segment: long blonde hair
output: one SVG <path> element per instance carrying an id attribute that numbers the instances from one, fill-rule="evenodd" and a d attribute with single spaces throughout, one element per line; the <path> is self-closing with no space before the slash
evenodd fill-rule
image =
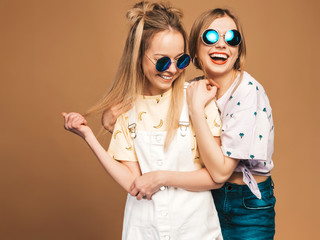
<path id="1" fill-rule="evenodd" d="M 141 1 L 133 6 L 127 13 L 126 16 L 130 24 L 130 28 L 116 76 L 110 89 L 102 99 L 87 112 L 87 114 L 96 113 L 101 114 L 107 109 L 120 103 L 128 104 L 134 102 L 138 94 L 142 94 L 145 81 L 145 76 L 142 67 L 142 59 L 149 46 L 153 36 L 157 33 L 167 30 L 175 30 L 182 34 L 184 41 L 184 51 L 187 51 L 187 35 L 181 22 L 182 12 L 178 9 L 172 7 L 164 3 L 151 3 L 147 1 Z M 178 127 L 179 119 L 183 104 L 183 87 L 185 80 L 183 71 L 178 78 L 173 82 L 172 91 L 172 96 L 169 110 L 167 118 L 167 136 L 165 144 L 165 150 L 171 141 Z"/>
<path id="2" fill-rule="evenodd" d="M 206 71 L 203 65 L 199 59 L 197 59 L 197 52 L 201 43 L 201 35 L 210 25 L 215 19 L 220 18 L 226 16 L 230 17 L 235 23 L 236 26 L 241 35 L 241 42 L 239 46 L 239 52 L 238 57 L 233 67 L 236 70 L 243 72 L 244 68 L 246 52 L 246 47 L 244 34 L 238 18 L 234 15 L 227 9 L 215 8 L 217 9 L 208 10 L 201 14 L 195 21 L 193 25 L 190 33 L 189 42 L 189 52 L 195 66 L 199 69 Z"/>

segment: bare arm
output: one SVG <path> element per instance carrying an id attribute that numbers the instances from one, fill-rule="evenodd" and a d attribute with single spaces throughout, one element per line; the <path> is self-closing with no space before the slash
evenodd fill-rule
<path id="1" fill-rule="evenodd" d="M 104 168 L 113 179 L 122 187 L 128 192 L 130 191 L 130 188 L 135 178 L 141 175 L 139 166 L 138 162 L 124 161 L 120 162 L 110 157 L 110 155 L 106 151 L 101 145 L 93 134 L 85 138 L 85 140 L 98 159 Z"/>
<path id="2" fill-rule="evenodd" d="M 210 175 L 206 169 L 202 167 L 202 169 L 189 172 L 171 171 L 155 171 L 146 173 L 141 176 L 136 178 L 132 184 L 131 189 L 129 193 L 133 196 L 137 196 L 137 199 L 141 199 L 145 195 L 147 199 L 151 199 L 152 195 L 158 191 L 162 186 L 168 186 L 172 187 L 181 188 L 190 191 L 203 191 L 220 188 L 224 184 L 218 184 L 213 181 Z"/>
<path id="3" fill-rule="evenodd" d="M 138 162 L 120 162 L 112 158 L 101 145 L 96 138 L 91 129 L 87 126 L 87 122 L 80 114 L 76 113 L 63 113 L 65 121 L 64 125 L 66 130 L 70 131 L 80 136 L 84 139 L 96 156 L 104 168 L 112 178 L 124 188 L 128 193 L 130 190 L 130 188 L 135 178 L 141 175 L 139 166 Z"/>
<path id="4" fill-rule="evenodd" d="M 224 184 L 218 184 L 213 181 L 211 177 L 206 168 L 201 168 L 203 169 L 193 171 L 191 172 L 164 172 L 164 186 L 170 186 L 184 189 L 190 191 L 203 191 L 220 188 Z"/>
<path id="5" fill-rule="evenodd" d="M 228 180 L 235 168 L 239 162 L 239 160 L 230 158 L 223 155 L 220 145 L 211 134 L 210 130 L 205 118 L 204 110 L 206 105 L 209 101 L 213 99 L 216 93 L 216 87 L 211 87 L 207 88 L 207 83 L 204 81 L 198 81 L 190 84 L 187 90 L 187 95 L 188 107 L 190 116 L 197 138 L 197 142 L 201 156 L 201 157 L 214 181 L 218 183 L 222 183 Z"/>

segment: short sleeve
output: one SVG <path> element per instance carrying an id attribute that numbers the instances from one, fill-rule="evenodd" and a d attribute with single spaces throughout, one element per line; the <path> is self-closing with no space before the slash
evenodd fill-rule
<path id="1" fill-rule="evenodd" d="M 248 82 L 245 80 L 231 97 L 227 100 L 226 111 L 223 112 L 222 121 L 223 122 L 221 138 L 222 144 L 222 149 L 225 155 L 233 158 L 242 159 L 263 160 L 267 160 L 269 155 L 268 151 L 270 151 L 269 146 L 273 141 L 273 128 L 272 111 L 266 94 L 262 86 L 250 81 Z"/>
<path id="2" fill-rule="evenodd" d="M 120 116 L 117 120 L 114 129 L 113 134 L 111 138 L 108 150 L 108 152 L 114 159 L 122 161 L 138 161 L 135 153 L 133 144 L 133 140 L 130 135 L 128 127 L 128 117 L 126 113 Z"/>
<path id="3" fill-rule="evenodd" d="M 221 120 L 218 108 L 215 101 L 211 101 L 205 108 L 205 114 L 207 122 L 213 136 L 220 136 L 221 134 Z"/>

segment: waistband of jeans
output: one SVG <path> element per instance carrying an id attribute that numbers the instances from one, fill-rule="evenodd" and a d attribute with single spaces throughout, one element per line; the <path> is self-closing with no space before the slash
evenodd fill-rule
<path id="1" fill-rule="evenodd" d="M 226 182 L 222 188 L 219 188 L 222 190 L 227 189 L 230 191 L 236 191 L 251 192 L 250 188 L 246 185 L 241 185 L 233 183 Z M 270 175 L 266 180 L 257 184 L 260 191 L 266 190 L 270 189 L 270 185 L 273 189 L 274 185 L 273 181 Z"/>

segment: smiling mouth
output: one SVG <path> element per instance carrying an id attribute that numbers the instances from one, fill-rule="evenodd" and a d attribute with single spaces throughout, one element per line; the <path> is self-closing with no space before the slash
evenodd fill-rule
<path id="1" fill-rule="evenodd" d="M 173 79 L 173 76 L 167 76 L 159 74 L 158 76 L 159 76 L 164 79 L 164 80 L 169 81 Z"/>
<path id="2" fill-rule="evenodd" d="M 212 53 L 214 54 L 210 54 L 210 60 L 214 63 L 218 65 L 222 65 L 226 63 L 228 60 L 229 56 L 227 54 L 223 53 Z"/>

